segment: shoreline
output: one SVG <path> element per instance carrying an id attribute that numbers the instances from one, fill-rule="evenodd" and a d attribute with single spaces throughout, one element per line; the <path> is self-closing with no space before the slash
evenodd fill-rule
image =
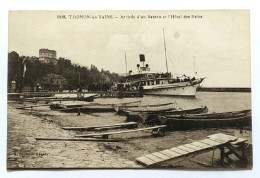
<path id="1" fill-rule="evenodd" d="M 196 91 L 201 92 L 242 92 L 251 93 L 251 88 L 230 88 L 214 87 L 201 87 Z"/>
<path id="2" fill-rule="evenodd" d="M 121 123 L 125 121 L 125 117 L 116 115 L 115 113 L 100 113 L 82 114 L 78 116 L 74 113 L 64 113 L 56 111 L 50 111 L 47 106 L 43 106 L 36 108 L 32 111 L 30 109 L 20 110 L 14 108 L 22 104 L 8 103 L 8 135 L 7 168 L 10 169 L 57 168 L 71 168 L 75 169 L 102 168 L 145 168 L 134 160 L 140 156 L 198 140 L 203 139 L 210 134 L 221 133 L 234 134 L 234 129 L 207 129 L 167 132 L 164 137 L 153 137 L 150 132 L 138 132 L 130 134 L 114 135 L 110 137 L 113 139 L 124 139 L 125 141 L 112 143 L 104 142 L 101 143 L 93 142 L 59 141 L 36 141 L 34 137 L 49 137 L 70 138 L 79 133 L 81 134 L 85 132 L 61 130 L 61 127 L 70 126 L 88 126 L 110 124 Z M 186 158 L 179 162 L 169 161 L 160 165 L 158 168 L 189 169 L 222 169 L 241 168 L 238 161 L 228 162 L 222 168 L 219 163 L 219 150 L 216 148 L 213 164 L 212 160 L 213 151 Z M 252 157 L 252 150 L 249 149 L 247 153 L 249 157 Z M 247 169 L 252 167 L 250 159 Z M 139 127 L 145 127 L 140 124 Z"/>

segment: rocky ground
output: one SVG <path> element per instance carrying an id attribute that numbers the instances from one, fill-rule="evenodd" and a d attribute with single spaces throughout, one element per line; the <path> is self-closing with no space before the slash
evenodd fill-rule
<path id="1" fill-rule="evenodd" d="M 50 116 L 45 115 L 40 117 L 35 116 L 28 113 L 22 113 L 23 111 L 15 109 L 14 107 L 9 105 L 8 110 L 8 145 L 7 166 L 9 169 L 14 168 L 120 168 L 139 168 L 140 166 L 134 161 L 124 158 L 110 150 L 106 150 L 101 147 L 99 143 L 93 142 L 86 142 L 66 141 L 62 142 L 54 141 L 37 141 L 33 138 L 38 137 L 70 138 L 73 136 L 69 131 L 65 131 L 60 128 L 59 125 L 52 121 Z"/>
<path id="2" fill-rule="evenodd" d="M 163 137 L 153 137 L 150 132 L 139 132 L 112 136 L 111 138 L 120 138 L 126 140 L 121 142 L 112 142 L 114 143 L 102 142 L 72 141 L 37 141 L 33 138 L 38 137 L 72 138 L 74 135 L 85 132 L 66 131 L 60 128 L 64 126 L 88 126 L 110 124 L 121 123 L 125 121 L 125 117 L 116 115 L 115 113 L 104 113 L 82 114 L 78 116 L 74 113 L 64 113 L 50 110 L 47 106 L 38 107 L 33 109 L 19 110 L 15 108 L 25 104 L 8 103 L 8 145 L 7 166 L 9 169 L 18 168 L 143 168 L 143 166 L 135 162 L 135 158 L 143 155 L 170 148 L 197 140 L 203 139 L 207 136 L 219 132 L 224 133 L 233 134 L 235 130 L 229 129 L 209 129 L 186 131 L 179 131 L 169 132 Z M 219 163 L 219 150 L 214 150 L 200 155 L 189 157 L 177 162 L 169 161 L 161 165 L 160 168 L 184 168 L 189 169 L 222 168 Z M 241 168 L 240 162 L 235 158 L 225 163 L 225 168 Z M 250 146 L 247 151 L 247 155 L 249 159 L 249 163 L 248 168 L 252 167 L 252 151 Z"/>

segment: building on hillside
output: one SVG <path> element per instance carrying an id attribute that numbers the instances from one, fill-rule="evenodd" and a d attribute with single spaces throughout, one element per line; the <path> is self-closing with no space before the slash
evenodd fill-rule
<path id="1" fill-rule="evenodd" d="M 43 63 L 52 63 L 56 65 L 57 65 L 58 62 L 56 58 L 56 54 L 57 54 L 55 50 L 51 50 L 42 48 L 42 49 L 39 50 L 39 61 Z"/>
<path id="2" fill-rule="evenodd" d="M 43 80 L 39 82 L 41 86 L 41 87 L 43 90 L 56 91 L 62 91 L 64 87 L 66 87 L 68 84 L 67 80 L 61 75 L 55 74 L 47 74 L 43 79 Z"/>

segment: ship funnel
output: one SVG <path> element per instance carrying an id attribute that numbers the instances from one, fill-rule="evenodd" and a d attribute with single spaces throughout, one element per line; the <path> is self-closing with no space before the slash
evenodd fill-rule
<path id="1" fill-rule="evenodd" d="M 140 54 L 139 56 L 140 58 L 140 62 L 145 62 L 145 55 L 144 54 Z"/>

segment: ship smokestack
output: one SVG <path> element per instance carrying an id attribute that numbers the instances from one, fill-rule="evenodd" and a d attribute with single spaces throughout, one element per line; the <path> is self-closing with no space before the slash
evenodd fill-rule
<path id="1" fill-rule="evenodd" d="M 145 62 L 145 55 L 143 54 L 138 55 L 140 56 L 140 62 Z"/>
<path id="2" fill-rule="evenodd" d="M 143 66 L 144 68 L 145 56 L 144 54 L 140 54 L 139 56 L 140 58 L 140 62 L 144 63 L 143 64 Z"/>

